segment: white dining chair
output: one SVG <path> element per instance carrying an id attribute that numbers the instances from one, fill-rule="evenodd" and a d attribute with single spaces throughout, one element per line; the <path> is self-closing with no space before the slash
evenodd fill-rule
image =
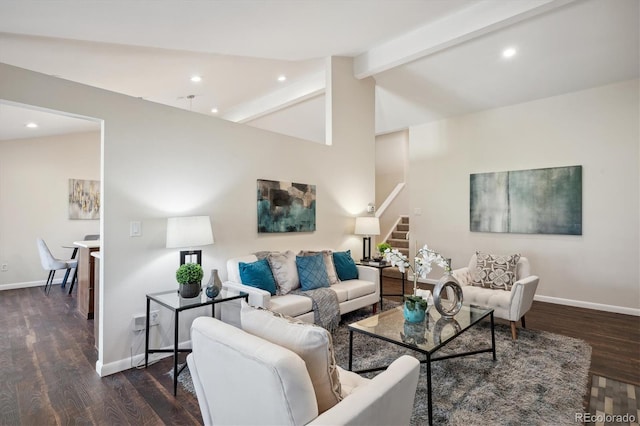
<path id="1" fill-rule="evenodd" d="M 53 256 L 48 247 L 42 238 L 37 238 L 37 244 L 42 266 L 44 269 L 50 271 L 44 289 L 45 293 L 49 293 L 55 275 L 55 271 L 60 270 L 69 270 L 73 268 L 77 268 L 77 260 L 73 259 L 58 259 Z M 74 274 L 74 281 L 76 278 L 76 274 Z M 63 286 L 67 283 L 64 281 Z"/>

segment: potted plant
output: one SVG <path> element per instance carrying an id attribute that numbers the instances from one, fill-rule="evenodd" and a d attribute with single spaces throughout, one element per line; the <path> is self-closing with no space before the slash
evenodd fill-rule
<path id="1" fill-rule="evenodd" d="M 194 263 L 186 263 L 179 267 L 176 272 L 176 279 L 179 284 L 179 292 L 182 298 L 191 298 L 199 296 L 201 288 L 201 281 L 203 277 L 203 271 L 201 265 Z"/>
<path id="2" fill-rule="evenodd" d="M 403 308 L 403 313 L 406 321 L 412 323 L 418 323 L 424 321 L 425 317 L 425 314 L 428 304 L 426 300 L 419 296 L 414 295 L 406 296 Z"/>
<path id="3" fill-rule="evenodd" d="M 385 252 L 388 248 L 389 250 L 391 249 L 391 245 L 390 244 L 386 242 L 383 242 L 376 245 L 376 246 L 378 253 L 378 258 L 381 259 L 384 255 Z"/>

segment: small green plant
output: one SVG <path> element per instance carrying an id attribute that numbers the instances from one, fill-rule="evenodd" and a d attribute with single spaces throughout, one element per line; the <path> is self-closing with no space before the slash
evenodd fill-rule
<path id="1" fill-rule="evenodd" d="M 177 269 L 176 274 L 176 279 L 179 284 L 185 284 L 200 283 L 203 277 L 203 271 L 201 265 L 194 263 L 187 263 L 182 265 Z"/>
<path id="2" fill-rule="evenodd" d="M 405 297 L 405 304 L 408 310 L 412 311 L 416 309 L 425 310 L 426 310 L 428 305 L 426 300 L 419 296 L 414 295 L 410 295 Z"/>
<path id="3" fill-rule="evenodd" d="M 387 249 L 391 249 L 391 245 L 390 244 L 386 242 L 384 242 L 377 244 L 377 248 L 379 253 L 382 254 L 384 254 Z"/>

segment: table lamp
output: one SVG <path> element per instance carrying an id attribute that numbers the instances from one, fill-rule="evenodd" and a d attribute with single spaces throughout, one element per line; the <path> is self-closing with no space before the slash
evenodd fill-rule
<path id="1" fill-rule="evenodd" d="M 192 250 L 193 247 L 209 245 L 214 243 L 212 232 L 211 224 L 209 216 L 193 216 L 189 217 L 178 217 L 168 218 L 167 223 L 166 244 L 166 248 L 188 248 L 188 250 L 180 250 L 180 264 L 186 264 L 186 255 L 190 256 L 190 261 L 193 261 L 193 256 L 196 256 L 196 263 L 201 264 L 202 250 Z"/>
<path id="2" fill-rule="evenodd" d="M 380 229 L 379 218 L 372 216 L 365 217 L 357 217 L 355 225 L 355 235 L 364 235 L 363 240 L 363 261 L 367 261 L 371 259 L 371 236 L 378 235 L 380 234 Z"/>

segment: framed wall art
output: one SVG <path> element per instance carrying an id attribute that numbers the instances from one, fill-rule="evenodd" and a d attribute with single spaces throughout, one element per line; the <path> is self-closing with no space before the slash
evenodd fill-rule
<path id="1" fill-rule="evenodd" d="M 95 219 L 100 219 L 100 181 L 94 180 L 69 179 L 69 192 L 68 196 L 69 202 L 69 219 L 75 220 L 80 219 L 84 219 L 88 220 Z"/>
<path id="2" fill-rule="evenodd" d="M 316 189 L 315 185 L 258 179 L 257 184 L 257 209 L 258 233 L 306 232 L 316 231 Z"/>
<path id="3" fill-rule="evenodd" d="M 562 167 L 476 174 L 470 174 L 470 231 L 475 232 L 582 235 L 582 166 Z"/>

